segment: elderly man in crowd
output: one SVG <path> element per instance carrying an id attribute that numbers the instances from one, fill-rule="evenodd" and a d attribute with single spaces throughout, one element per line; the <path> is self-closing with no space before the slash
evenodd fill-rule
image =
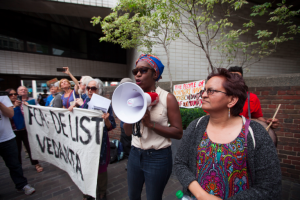
<path id="1" fill-rule="evenodd" d="M 24 86 L 20 86 L 19 88 L 18 86 L 17 92 L 19 96 L 22 96 L 22 100 L 21 109 L 23 114 L 23 108 L 22 104 L 39 105 L 36 99 L 32 98 L 33 97 L 28 97 L 28 89 Z"/>
<path id="2" fill-rule="evenodd" d="M 51 84 L 50 87 L 50 93 L 51 93 L 47 98 L 45 106 L 52 106 L 53 102 L 53 101 L 55 97 L 58 92 L 58 88 L 55 84 Z"/>

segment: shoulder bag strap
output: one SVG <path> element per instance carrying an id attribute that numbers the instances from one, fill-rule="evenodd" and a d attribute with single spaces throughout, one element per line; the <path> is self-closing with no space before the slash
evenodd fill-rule
<path id="1" fill-rule="evenodd" d="M 243 115 L 242 117 L 243 121 L 243 124 L 245 124 L 245 144 L 247 148 L 247 138 L 249 131 L 252 138 L 254 147 L 254 149 L 256 145 L 253 131 L 251 127 L 250 128 L 250 124 L 251 120 L 250 119 L 246 119 Z"/>
<path id="2" fill-rule="evenodd" d="M 49 106 L 50 108 L 53 104 L 54 100 L 56 96 L 55 95 L 49 104 Z"/>
<path id="3" fill-rule="evenodd" d="M 251 116 L 250 103 L 250 92 L 248 92 L 248 117 L 251 121 Z"/>
<path id="4" fill-rule="evenodd" d="M 196 128 L 201 120 L 204 116 L 202 116 L 198 121 L 195 128 Z"/>
<path id="5" fill-rule="evenodd" d="M 251 180 L 252 184 L 253 184 L 252 176 L 251 171 L 251 169 L 249 165 L 248 158 L 247 149 L 248 151 L 247 144 L 247 139 L 248 133 L 250 129 L 252 130 L 250 126 L 250 124 L 251 120 L 243 118 L 245 117 L 243 116 L 242 115 L 243 121 L 243 123 L 245 127 L 245 135 L 244 150 L 245 153 L 247 158 L 246 160 L 247 164 L 247 167 L 249 171 L 249 176 Z M 253 139 L 254 147 L 255 149 L 255 142 Z M 253 134 L 253 132 L 251 133 L 250 131 L 250 134 Z"/>
<path id="6" fill-rule="evenodd" d="M 66 103 L 68 109 L 69 107 L 69 100 L 73 92 L 73 89 L 69 96 L 67 100 L 67 105 Z"/>

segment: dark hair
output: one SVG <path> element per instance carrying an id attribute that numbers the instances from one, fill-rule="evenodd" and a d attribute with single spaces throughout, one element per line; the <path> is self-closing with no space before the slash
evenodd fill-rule
<path id="1" fill-rule="evenodd" d="M 224 88 L 227 94 L 227 96 L 233 96 L 238 98 L 238 100 L 236 104 L 231 108 L 231 114 L 234 116 L 238 116 L 241 112 L 247 98 L 247 94 L 248 88 L 243 79 L 240 75 L 235 74 L 231 73 L 227 69 L 223 68 L 216 68 L 207 78 L 207 80 L 212 79 L 210 78 L 217 76 L 226 78 L 222 85 Z"/>
<path id="2" fill-rule="evenodd" d="M 230 72 L 240 72 L 243 77 L 243 68 L 238 66 L 232 66 L 227 70 Z"/>
<path id="3" fill-rule="evenodd" d="M 12 88 L 10 88 L 5 90 L 5 91 L 9 93 L 13 90 L 17 92 L 18 91 Z"/>

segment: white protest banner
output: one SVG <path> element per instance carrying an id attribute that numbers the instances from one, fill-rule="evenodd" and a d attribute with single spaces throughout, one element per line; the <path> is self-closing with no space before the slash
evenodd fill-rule
<path id="1" fill-rule="evenodd" d="M 174 85 L 173 93 L 177 100 L 179 105 L 179 107 L 190 108 L 198 107 L 202 107 L 202 100 L 200 96 L 200 91 L 204 89 L 205 84 L 205 80 L 202 80 L 198 81 L 187 83 L 182 84 Z"/>
<path id="2" fill-rule="evenodd" d="M 28 132 L 28 136 L 31 149 L 32 158 L 38 160 L 42 160 L 50 163 L 58 167 L 67 172 L 73 181 L 83 193 L 95 197 L 99 163 L 104 124 L 101 116 L 102 112 L 91 110 L 74 108 L 73 112 L 71 112 L 66 109 L 38 106 L 30 106 L 24 106 L 24 114 L 26 127 Z"/>

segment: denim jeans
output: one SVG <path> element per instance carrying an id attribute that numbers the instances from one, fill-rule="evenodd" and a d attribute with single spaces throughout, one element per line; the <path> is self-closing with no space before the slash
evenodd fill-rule
<path id="1" fill-rule="evenodd" d="M 16 189 L 22 189 L 26 184 L 27 186 L 27 180 L 23 175 L 23 171 L 21 163 L 19 162 L 18 155 L 18 149 L 17 145 L 16 140 L 14 137 L 13 139 L 0 143 L 0 155 L 3 159 L 6 165 L 9 169 L 11 178 L 15 184 Z"/>
<path id="2" fill-rule="evenodd" d="M 161 200 L 162 198 L 164 189 L 168 181 L 172 171 L 172 152 L 170 147 L 163 149 L 156 150 L 152 149 L 148 150 L 143 150 L 132 146 L 128 161 L 127 167 L 128 185 L 128 192 L 130 200 L 141 200 L 141 194 L 144 183 L 145 183 L 146 189 L 147 200 Z"/>

